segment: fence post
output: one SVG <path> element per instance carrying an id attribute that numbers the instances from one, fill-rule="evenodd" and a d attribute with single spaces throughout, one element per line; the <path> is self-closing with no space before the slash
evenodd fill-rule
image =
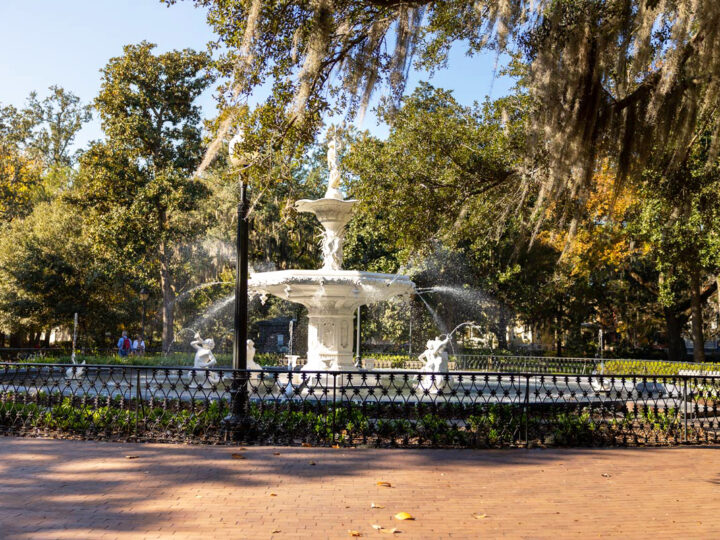
<path id="1" fill-rule="evenodd" d="M 529 440 L 528 429 L 529 417 L 528 419 L 529 411 L 529 382 L 530 374 L 525 374 L 526 382 L 525 389 L 524 408 L 524 424 L 525 440 L 525 444 L 526 448 L 529 448 Z"/>
<path id="2" fill-rule="evenodd" d="M 682 401 L 684 421 L 683 436 L 683 442 L 687 443 L 687 438 L 688 424 L 687 420 L 688 414 L 688 407 L 687 384 L 687 375 L 683 380 L 683 399 Z"/>
<path id="3" fill-rule="evenodd" d="M 337 373 L 333 373 L 333 397 L 332 420 L 331 435 L 332 433 L 331 447 L 335 443 L 336 431 L 335 419 L 336 415 L 336 407 L 337 409 L 336 400 L 336 391 Z"/>
<path id="4" fill-rule="evenodd" d="M 137 441 L 138 435 L 139 411 L 140 402 L 141 398 L 140 383 L 140 369 L 135 367 L 136 371 L 136 389 L 135 412 L 135 437 Z"/>

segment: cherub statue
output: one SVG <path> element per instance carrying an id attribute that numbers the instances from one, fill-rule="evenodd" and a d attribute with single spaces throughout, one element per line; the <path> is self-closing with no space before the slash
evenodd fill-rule
<path id="1" fill-rule="evenodd" d="M 428 340 L 426 344 L 426 350 L 419 355 L 418 359 L 425 362 L 420 371 L 424 373 L 432 373 L 436 374 L 433 382 L 433 376 L 429 375 L 424 375 L 421 379 L 419 385 L 421 388 L 433 391 L 436 391 L 443 387 L 445 382 L 443 376 L 439 374 L 448 372 L 448 358 L 447 347 L 450 342 L 450 336 L 439 336 L 434 339 Z"/>
<path id="2" fill-rule="evenodd" d="M 254 341 L 251 339 L 247 339 L 246 345 L 247 369 L 254 370 L 262 370 L 263 368 L 254 361 L 254 357 L 256 352 L 254 345 Z"/>
<path id="3" fill-rule="evenodd" d="M 194 360 L 194 368 L 200 370 L 204 370 L 216 365 L 217 365 L 217 361 L 212 352 L 215 345 L 213 338 L 202 339 L 199 333 L 195 333 L 194 340 L 189 344 L 197 351 Z M 217 384 L 220 380 L 220 374 L 213 372 L 208 372 L 207 379 L 213 384 Z M 197 373 L 195 377 L 201 377 L 201 373 Z"/>
<path id="4" fill-rule="evenodd" d="M 263 367 L 259 365 L 254 361 L 254 357 L 256 353 L 256 350 L 254 346 L 254 341 L 251 339 L 247 339 L 246 344 L 246 369 L 251 370 L 263 370 Z M 259 373 L 251 373 L 249 378 L 255 379 L 259 378 L 263 374 Z M 224 376 L 225 380 L 230 380 L 234 377 L 231 372 L 227 372 Z"/>
<path id="5" fill-rule="evenodd" d="M 83 367 L 71 367 L 66 369 L 65 375 L 67 379 L 77 379 L 81 378 L 84 374 L 85 368 Z M 81 363 L 76 362 L 75 353 L 74 351 L 71 356 L 71 360 L 74 366 L 83 366 L 87 363 L 84 359 Z"/>

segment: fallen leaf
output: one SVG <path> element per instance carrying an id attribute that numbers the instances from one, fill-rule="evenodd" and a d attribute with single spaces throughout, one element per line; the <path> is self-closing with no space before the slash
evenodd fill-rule
<path id="1" fill-rule="evenodd" d="M 359 531 L 355 530 L 348 530 L 348 534 L 352 537 L 360 537 L 361 535 L 361 533 Z"/>
<path id="2" fill-rule="evenodd" d="M 602 476 L 607 478 L 611 477 L 611 474 L 606 473 L 602 473 L 601 477 Z"/>
<path id="3" fill-rule="evenodd" d="M 399 512 L 393 517 L 398 520 L 412 520 L 416 519 L 413 516 L 406 512 Z"/>
<path id="4" fill-rule="evenodd" d="M 378 481 L 377 484 L 377 486 L 386 487 L 391 487 L 391 483 L 383 481 Z"/>
<path id="5" fill-rule="evenodd" d="M 312 445 L 311 444 L 307 442 L 303 442 L 301 446 L 304 447 L 312 447 Z"/>
<path id="6" fill-rule="evenodd" d="M 382 526 L 376 524 L 372 524 L 374 525 L 371 525 L 373 529 L 380 530 L 384 529 L 383 528 Z"/>
<path id="7" fill-rule="evenodd" d="M 385 508 L 384 506 L 380 505 L 374 505 L 376 504 L 371 502 L 371 504 L 370 508 L 373 509 L 381 509 Z"/>
<path id="8" fill-rule="evenodd" d="M 272 454 L 276 456 L 280 455 L 280 452 L 275 452 Z"/>
<path id="9" fill-rule="evenodd" d="M 394 528 L 389 529 L 381 528 L 380 531 L 381 532 L 389 534 L 393 534 L 401 532 L 398 529 Z"/>
<path id="10" fill-rule="evenodd" d="M 232 459 L 238 459 L 242 460 L 247 458 L 243 455 L 238 453 L 232 453 L 231 455 Z"/>
<path id="11" fill-rule="evenodd" d="M 125 457 L 128 459 L 137 459 L 140 457 L 137 455 L 126 455 Z"/>
<path id="12" fill-rule="evenodd" d="M 270 493 L 271 498 L 272 497 L 276 497 L 278 495 L 275 493 Z"/>
<path id="13" fill-rule="evenodd" d="M 282 531 L 278 529 L 274 529 L 276 530 L 271 531 L 271 535 L 272 534 L 280 533 Z"/>
<path id="14" fill-rule="evenodd" d="M 312 461 L 308 463 L 312 466 L 315 466 L 316 464 L 316 462 Z"/>
<path id="15" fill-rule="evenodd" d="M 481 514 L 473 513 L 472 516 L 476 519 L 484 519 L 488 516 L 485 514 Z"/>

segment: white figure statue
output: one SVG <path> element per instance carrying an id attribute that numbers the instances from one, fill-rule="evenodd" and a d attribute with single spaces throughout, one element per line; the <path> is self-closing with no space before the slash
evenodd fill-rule
<path id="1" fill-rule="evenodd" d="M 444 386 L 445 380 L 443 374 L 448 372 L 448 358 L 447 347 L 450 342 L 450 336 L 445 336 L 445 338 L 437 337 L 428 341 L 426 345 L 426 349 L 423 353 L 419 355 L 418 359 L 425 362 L 420 371 L 423 373 L 434 373 L 436 376 L 426 375 L 422 376 L 418 387 L 432 392 L 436 392 Z"/>
<path id="2" fill-rule="evenodd" d="M 247 369 L 252 370 L 262 370 L 263 368 L 253 360 L 256 353 L 256 350 L 254 346 L 254 341 L 251 339 L 247 339 L 246 346 L 247 365 Z"/>
<path id="3" fill-rule="evenodd" d="M 254 361 L 254 357 L 256 353 L 256 350 L 254 346 L 254 341 L 251 339 L 247 339 L 246 344 L 246 369 L 251 370 L 263 370 L 263 367 L 258 364 Z M 250 374 L 250 379 L 257 379 L 261 377 L 262 373 L 255 372 Z M 233 376 L 231 372 L 227 372 L 224 376 L 224 380 L 232 380 Z"/>
<path id="4" fill-rule="evenodd" d="M 342 243 L 341 239 L 330 230 L 326 230 L 324 233 L 321 246 L 324 264 L 322 269 L 329 270 L 341 270 L 343 258 Z"/>
<path id="5" fill-rule="evenodd" d="M 71 367 L 66 369 L 65 375 L 67 379 L 77 379 L 81 378 L 84 374 L 85 368 L 83 367 Z M 74 366 L 83 366 L 87 363 L 84 359 L 81 364 L 77 362 L 75 356 L 75 352 L 73 352 L 71 356 L 71 360 Z"/>
<path id="6" fill-rule="evenodd" d="M 328 143 L 327 159 L 329 172 L 328 186 L 325 197 L 328 198 L 333 198 L 342 200 L 343 196 L 339 189 L 341 180 L 339 169 L 335 137 L 334 132 Z"/>
<path id="7" fill-rule="evenodd" d="M 200 334 L 196 333 L 193 340 L 190 344 L 196 351 L 194 362 L 194 366 L 197 370 L 205 370 L 213 366 L 217 365 L 217 361 L 212 352 L 215 345 L 213 338 L 201 339 Z M 213 384 L 217 384 L 220 380 L 220 374 L 211 371 L 207 375 L 207 380 Z M 205 371 L 196 372 L 196 376 L 199 386 L 203 386 L 204 382 L 203 378 Z"/>

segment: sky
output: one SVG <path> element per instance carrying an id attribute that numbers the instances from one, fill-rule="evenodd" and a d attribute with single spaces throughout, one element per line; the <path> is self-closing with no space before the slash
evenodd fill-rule
<path id="1" fill-rule="evenodd" d="M 51 85 L 59 85 L 79 96 L 84 103 L 90 103 L 100 90 L 100 70 L 110 58 L 121 55 L 124 45 L 146 40 L 158 45 L 157 52 L 185 48 L 204 49 L 214 36 L 205 19 L 205 11 L 186 0 L 169 7 L 156 0 L 0 0 L 0 105 L 21 107 L 32 90 L 37 91 L 41 99 Z M 459 102 L 468 105 L 489 95 L 496 98 L 506 94 L 513 82 L 504 78 L 493 78 L 495 58 L 490 54 L 472 58 L 466 57 L 460 46 L 451 51 L 449 68 L 439 72 L 430 80 L 427 74 L 412 73 L 406 90 L 410 93 L 420 80 L 429 80 L 433 85 L 452 90 Z M 96 118 L 78 134 L 75 147 L 84 146 L 88 141 L 103 137 L 99 123 Z M 369 111 L 361 127 L 381 137 L 387 136 L 387 127 L 377 125 L 374 115 Z M 210 89 L 199 100 L 205 117 L 213 117 L 216 112 L 213 93 Z"/>

